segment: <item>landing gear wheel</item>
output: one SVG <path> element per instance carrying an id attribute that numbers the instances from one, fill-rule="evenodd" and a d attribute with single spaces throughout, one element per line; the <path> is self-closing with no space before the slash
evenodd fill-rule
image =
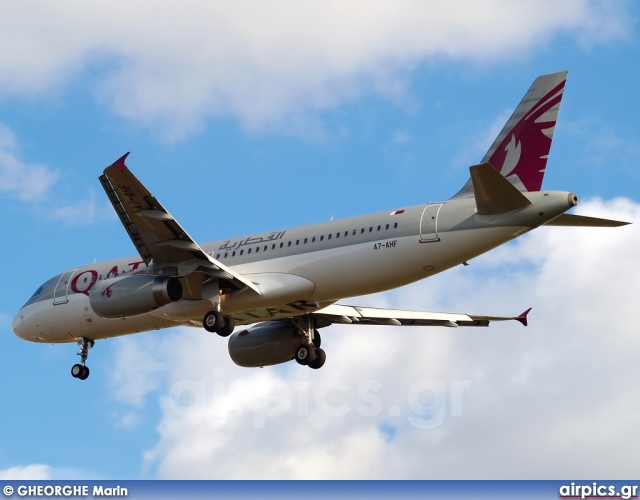
<path id="1" fill-rule="evenodd" d="M 71 372 L 72 376 L 81 380 L 85 380 L 89 377 L 90 372 L 89 368 L 80 364 L 76 364 L 72 367 Z"/>
<path id="2" fill-rule="evenodd" d="M 224 321 L 223 325 L 217 332 L 218 335 L 222 337 L 228 337 L 233 331 L 235 326 L 235 322 L 233 318 L 229 315 L 223 315 Z"/>
<path id="3" fill-rule="evenodd" d="M 71 370 L 71 375 L 75 378 L 80 378 L 81 376 L 84 372 L 84 366 L 80 364 L 74 364 Z"/>
<path id="4" fill-rule="evenodd" d="M 315 348 L 318 349 L 320 348 L 321 344 L 321 338 L 319 333 L 318 330 L 314 330 L 314 334 L 313 343 Z"/>
<path id="5" fill-rule="evenodd" d="M 317 349 L 317 355 L 315 359 L 307 365 L 311 368 L 314 369 L 318 369 L 322 367 L 325 363 L 326 359 L 326 354 L 324 350 L 322 349 Z"/>
<path id="6" fill-rule="evenodd" d="M 316 359 L 316 349 L 312 345 L 306 344 L 302 344 L 296 349 L 295 354 L 295 358 L 298 363 L 304 366 L 308 365 Z"/>
<path id="7" fill-rule="evenodd" d="M 219 331 L 223 327 L 224 323 L 224 319 L 222 313 L 214 310 L 207 313 L 204 317 L 203 322 L 203 326 L 208 332 L 215 333 Z"/>

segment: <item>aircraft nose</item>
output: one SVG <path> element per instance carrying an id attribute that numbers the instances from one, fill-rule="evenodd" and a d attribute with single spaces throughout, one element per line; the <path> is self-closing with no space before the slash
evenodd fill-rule
<path id="1" fill-rule="evenodd" d="M 16 336 L 20 338 L 25 339 L 24 334 L 25 331 L 24 326 L 24 313 L 20 309 L 14 317 L 11 323 L 11 328 L 13 332 Z"/>
<path id="2" fill-rule="evenodd" d="M 11 329 L 16 336 L 24 340 L 33 341 L 36 336 L 37 324 L 38 322 L 36 317 L 37 315 L 32 312 L 28 311 L 28 307 L 22 307 L 16 314 L 11 323 Z"/>

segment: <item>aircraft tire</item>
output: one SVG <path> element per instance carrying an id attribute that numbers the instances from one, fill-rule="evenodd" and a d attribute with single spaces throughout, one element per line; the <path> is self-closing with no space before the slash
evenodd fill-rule
<path id="1" fill-rule="evenodd" d="M 320 334 L 317 330 L 314 331 L 314 336 L 313 343 L 316 349 L 319 349 L 321 345 L 321 339 Z"/>
<path id="2" fill-rule="evenodd" d="M 310 362 L 308 366 L 313 369 L 318 369 L 322 367 L 325 363 L 326 359 L 326 352 L 322 349 L 317 349 L 317 355 L 315 359 L 311 362 Z"/>
<path id="3" fill-rule="evenodd" d="M 71 369 L 71 373 L 72 377 L 76 378 L 80 378 L 84 371 L 84 369 L 83 365 L 79 364 L 74 364 Z"/>
<path id="4" fill-rule="evenodd" d="M 78 378 L 81 380 L 85 380 L 89 377 L 90 371 L 88 367 L 87 366 L 83 366 L 83 372 Z"/>
<path id="5" fill-rule="evenodd" d="M 222 327 L 217 331 L 217 334 L 222 337 L 228 337 L 233 331 L 235 327 L 235 320 L 229 315 L 223 315 L 224 323 Z"/>
<path id="6" fill-rule="evenodd" d="M 308 344 L 302 344 L 295 350 L 295 358 L 297 362 L 301 365 L 306 366 L 315 360 L 316 356 L 316 349 Z"/>
<path id="7" fill-rule="evenodd" d="M 215 333 L 219 331 L 224 325 L 224 320 L 223 315 L 219 312 L 214 310 L 208 312 L 203 319 L 203 326 L 208 332 Z"/>

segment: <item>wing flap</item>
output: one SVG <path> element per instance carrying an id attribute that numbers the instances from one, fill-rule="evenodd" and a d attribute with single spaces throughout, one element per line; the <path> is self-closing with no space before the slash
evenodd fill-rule
<path id="1" fill-rule="evenodd" d="M 516 320 L 527 326 L 527 315 L 530 309 L 518 316 L 505 317 L 499 316 L 484 316 L 450 313 L 403 310 L 350 306 L 338 304 L 333 304 L 312 314 L 323 317 L 328 323 L 344 323 L 368 325 L 422 326 L 443 326 L 447 327 L 470 326 L 488 326 L 491 321 L 501 321 Z"/>

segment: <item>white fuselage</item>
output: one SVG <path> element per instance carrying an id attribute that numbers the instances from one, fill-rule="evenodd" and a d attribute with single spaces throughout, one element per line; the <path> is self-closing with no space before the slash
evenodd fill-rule
<path id="1" fill-rule="evenodd" d="M 411 207 L 402 211 L 384 212 L 206 244 L 201 247 L 213 257 L 256 284 L 262 293 L 258 294 L 247 288 L 218 296 L 214 284 L 204 286 L 201 299 L 183 299 L 145 314 L 117 319 L 102 318 L 90 307 L 89 292 L 99 281 L 123 275 L 153 271 L 153 264 L 148 269 L 138 256 L 87 265 L 67 271 L 47 281 L 17 313 L 12 323 L 12 330 L 23 339 L 38 342 L 72 342 L 81 337 L 93 340 L 186 324 L 200 326 L 203 316 L 216 300 L 220 300 L 222 311 L 234 317 L 238 325 L 299 315 L 319 310 L 342 298 L 389 290 L 433 275 L 473 258 L 557 217 L 571 206 L 567 201 L 568 193 L 556 192 L 525 193 L 533 205 L 498 216 L 478 216 L 473 197 L 450 200 L 446 202 Z"/>

